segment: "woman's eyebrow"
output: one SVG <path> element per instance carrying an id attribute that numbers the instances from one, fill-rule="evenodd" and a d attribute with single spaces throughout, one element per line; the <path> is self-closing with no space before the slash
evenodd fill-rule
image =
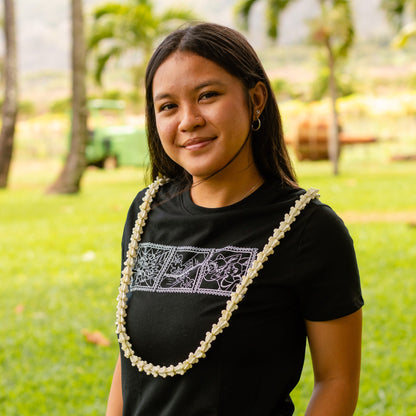
<path id="1" fill-rule="evenodd" d="M 154 98 L 153 101 L 156 101 L 161 100 L 167 98 L 171 98 L 172 96 L 171 94 L 167 93 L 159 93 L 161 94 L 157 94 Z"/>
<path id="2" fill-rule="evenodd" d="M 219 80 L 215 79 L 211 80 L 207 80 L 203 82 L 202 83 L 197 85 L 194 89 L 195 91 L 203 88 L 208 86 L 217 85 L 223 86 L 225 83 Z"/>
<path id="3" fill-rule="evenodd" d="M 192 90 L 197 91 L 206 87 L 216 85 L 220 86 L 224 86 L 226 84 L 220 80 L 214 79 L 211 80 L 208 80 L 204 81 L 197 85 Z M 167 98 L 172 98 L 173 94 L 166 92 L 167 93 L 162 92 L 157 94 L 156 94 L 154 98 L 154 102 Z"/>

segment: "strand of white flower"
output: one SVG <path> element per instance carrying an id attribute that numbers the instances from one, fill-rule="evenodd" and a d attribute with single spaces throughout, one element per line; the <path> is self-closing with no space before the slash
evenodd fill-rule
<path id="1" fill-rule="evenodd" d="M 132 365 L 149 375 L 165 377 L 180 374 L 182 375 L 202 358 L 204 358 L 212 343 L 221 332 L 228 326 L 233 312 L 238 308 L 238 304 L 246 293 L 249 286 L 262 268 L 263 264 L 274 251 L 274 249 L 278 244 L 302 210 L 312 199 L 319 197 L 318 189 L 311 189 L 301 196 L 291 208 L 268 241 L 236 288 L 227 302 L 226 307 L 222 312 L 218 322 L 213 324 L 211 330 L 206 333 L 205 339 L 200 342 L 200 346 L 194 351 L 190 353 L 187 359 L 175 365 L 165 366 L 154 365 L 135 355 L 126 332 L 125 321 L 127 306 L 127 295 L 131 281 L 132 271 L 137 254 L 138 246 L 152 201 L 160 186 L 167 182 L 167 178 L 159 178 L 149 186 L 144 198 L 132 234 L 122 275 L 119 291 L 117 307 L 116 332 L 125 357 L 130 359 Z"/>
<path id="2" fill-rule="evenodd" d="M 134 265 L 134 261 L 137 255 L 138 244 L 146 222 L 148 212 L 150 211 L 151 204 L 160 186 L 167 182 L 167 178 L 158 177 L 148 188 L 146 192 L 137 218 L 133 230 L 128 248 L 127 257 L 124 263 L 125 266 L 122 272 L 121 283 L 120 281 L 116 318 L 116 332 L 118 335 L 118 339 L 127 358 L 135 355 L 130 342 L 129 344 L 129 336 L 127 335 L 125 326 L 126 322 L 124 318 L 127 316 L 127 295 L 131 281 L 132 269 Z"/>

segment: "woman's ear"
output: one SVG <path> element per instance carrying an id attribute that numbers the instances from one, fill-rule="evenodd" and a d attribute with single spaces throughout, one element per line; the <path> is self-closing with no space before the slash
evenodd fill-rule
<path id="1" fill-rule="evenodd" d="M 259 81 L 254 87 L 249 90 L 250 97 L 253 108 L 254 119 L 257 119 L 262 112 L 265 106 L 268 96 L 267 88 L 263 82 Z"/>

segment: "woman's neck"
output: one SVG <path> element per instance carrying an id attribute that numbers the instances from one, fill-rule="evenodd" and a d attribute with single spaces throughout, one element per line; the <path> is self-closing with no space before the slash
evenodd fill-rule
<path id="1" fill-rule="evenodd" d="M 194 178 L 193 184 L 191 187 L 190 193 L 192 200 L 196 205 L 208 208 L 218 208 L 228 206 L 236 203 L 247 197 L 254 192 L 263 184 L 264 180 L 254 165 L 251 168 L 234 175 L 223 175 L 219 174 L 207 179 L 198 180 Z"/>

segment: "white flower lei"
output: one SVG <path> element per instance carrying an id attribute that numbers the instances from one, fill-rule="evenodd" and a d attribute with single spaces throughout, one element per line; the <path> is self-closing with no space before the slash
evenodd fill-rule
<path id="1" fill-rule="evenodd" d="M 117 301 L 116 326 L 116 333 L 125 357 L 130 359 L 132 366 L 136 366 L 138 370 L 149 375 L 165 377 L 179 374 L 182 375 L 202 358 L 204 358 L 212 343 L 216 338 L 229 324 L 229 320 L 246 292 L 248 287 L 256 276 L 269 256 L 274 253 L 274 249 L 280 242 L 302 209 L 313 199 L 319 197 L 319 190 L 311 188 L 297 200 L 273 234 L 261 252 L 260 251 L 246 274 L 238 285 L 228 301 L 217 322 L 213 324 L 211 330 L 207 332 L 205 337 L 195 351 L 190 353 L 187 359 L 175 365 L 165 366 L 155 365 L 144 360 L 140 357 L 136 356 L 126 332 L 125 321 L 127 306 L 127 293 L 128 293 L 140 239 L 150 210 L 152 201 L 159 188 L 169 180 L 159 176 L 149 187 L 145 194 L 135 225 L 133 229 L 122 274 Z"/>

